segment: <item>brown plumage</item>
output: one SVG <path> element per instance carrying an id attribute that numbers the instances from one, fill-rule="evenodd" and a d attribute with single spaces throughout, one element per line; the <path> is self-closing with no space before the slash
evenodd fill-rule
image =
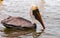
<path id="1" fill-rule="evenodd" d="M 8 18 L 1 21 L 1 22 L 5 27 L 10 28 L 15 28 L 19 29 L 30 28 L 35 28 L 35 25 L 30 22 L 30 21 L 25 19 L 21 17 L 13 17 L 9 16 Z"/>

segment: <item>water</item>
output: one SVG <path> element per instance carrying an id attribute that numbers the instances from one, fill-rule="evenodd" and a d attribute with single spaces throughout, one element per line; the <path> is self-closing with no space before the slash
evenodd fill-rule
<path id="1" fill-rule="evenodd" d="M 32 4 L 37 4 L 38 5 L 42 15 L 46 28 L 44 31 L 39 30 L 40 29 L 42 28 L 36 28 L 40 31 L 38 34 L 35 29 L 25 30 L 26 31 L 18 30 L 14 30 L 6 29 L 0 22 L 0 38 L 60 38 L 60 0 L 41 0 L 43 1 L 39 0 L 32 0 L 34 1 L 30 0 L 24 0 L 24 3 L 23 0 L 4 0 L 3 4 L 1 5 L 0 6 L 0 21 L 3 20 L 3 19 L 8 17 L 9 15 L 14 16 L 19 16 L 25 18 L 29 20 L 31 20 L 29 15 L 29 11 L 28 11 L 29 9 L 28 8 L 30 7 L 25 7 L 30 5 L 30 4 L 34 5 Z M 22 3 L 21 5 L 19 4 Z M 28 5 L 27 3 L 28 1 Z M 23 10 L 24 10 L 24 11 L 23 12 Z M 28 16 L 27 17 L 27 15 L 28 15 Z M 39 26 L 39 23 L 38 24 Z M 28 10 L 27 10 L 27 9 L 28 9 Z"/>

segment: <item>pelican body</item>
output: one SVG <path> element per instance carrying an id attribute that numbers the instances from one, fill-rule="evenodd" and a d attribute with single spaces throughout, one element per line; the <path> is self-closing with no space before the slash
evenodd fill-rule
<path id="1" fill-rule="evenodd" d="M 2 24 L 7 28 L 16 28 L 20 29 L 29 28 L 36 28 L 36 23 L 32 23 L 32 22 L 24 18 L 20 17 L 15 17 L 9 16 L 9 17 L 1 21 Z M 33 6 L 31 10 L 32 10 L 30 14 L 31 16 L 33 18 L 32 16 L 34 16 L 34 18 L 40 22 L 44 30 L 45 28 L 45 27 L 40 14 L 38 9 L 37 6 Z M 33 20 L 34 20 L 35 19 L 33 19 Z"/>
<path id="2" fill-rule="evenodd" d="M 13 17 L 9 16 L 9 17 L 1 21 L 2 24 L 7 28 L 15 28 L 19 29 L 28 28 L 35 28 L 36 26 L 35 25 L 31 23 L 32 22 L 21 17 Z"/>

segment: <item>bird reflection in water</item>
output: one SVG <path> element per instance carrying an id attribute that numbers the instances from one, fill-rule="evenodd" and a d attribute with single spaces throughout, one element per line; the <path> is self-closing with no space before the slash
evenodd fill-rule
<path id="1" fill-rule="evenodd" d="M 22 30 L 11 29 L 13 30 L 5 28 L 4 31 L 5 35 L 2 37 L 11 38 L 23 38 L 25 35 L 25 37 L 29 37 L 32 36 L 32 38 L 38 38 L 43 32 L 44 34 L 44 30 L 40 30 L 42 31 L 38 33 L 37 34 L 36 29 L 32 29 Z"/>

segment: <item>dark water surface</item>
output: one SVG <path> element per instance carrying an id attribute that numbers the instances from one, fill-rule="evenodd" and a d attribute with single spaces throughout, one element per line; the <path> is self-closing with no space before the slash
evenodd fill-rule
<path id="1" fill-rule="evenodd" d="M 33 4 L 37 4 L 38 5 L 41 12 L 46 28 L 44 31 L 41 31 L 41 28 L 39 26 L 37 26 L 38 28 L 37 29 L 41 32 L 37 33 L 35 29 L 29 29 L 24 31 L 23 30 L 15 30 L 13 29 L 11 30 L 11 29 L 7 29 L 0 23 L 0 38 L 60 38 L 60 0 L 43 0 L 41 1 L 41 0 L 25 0 L 23 1 L 23 0 L 4 0 L 3 4 L 2 5 L 0 5 L 0 21 L 3 20 L 4 18 L 7 18 L 10 14 L 11 16 L 20 16 L 20 17 L 23 17 L 27 19 L 31 20 L 29 15 L 29 11 L 28 11 L 29 9 L 28 8 L 30 7 L 27 7 L 32 4 L 33 5 Z M 38 25 L 39 25 L 39 22 Z M 28 4 L 27 3 L 28 3 Z M 28 10 L 27 10 L 28 9 Z M 28 16 L 27 15 L 28 15 Z M 39 29 L 40 29 L 40 30 Z"/>

